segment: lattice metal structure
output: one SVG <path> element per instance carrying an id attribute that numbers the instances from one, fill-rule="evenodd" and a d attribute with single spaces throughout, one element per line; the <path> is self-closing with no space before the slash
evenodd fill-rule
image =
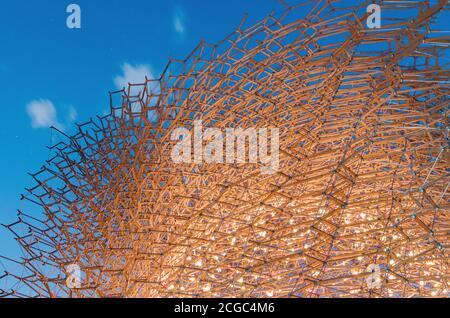
<path id="1" fill-rule="evenodd" d="M 3 296 L 14 297 L 413 297 L 447 297 L 449 292 L 449 130 L 449 71 L 443 53 L 450 37 L 431 26 L 435 16 L 446 9 L 447 1 L 380 1 L 383 21 L 381 29 L 369 29 L 366 24 L 368 0 L 350 8 L 345 2 L 328 0 L 301 2 L 248 28 L 241 26 L 218 45 L 202 43 L 183 61 L 171 60 L 160 79 L 151 79 L 111 94 L 111 113 L 79 126 L 76 134 L 51 147 L 53 155 L 39 172 L 32 175 L 36 182 L 23 198 L 34 203 L 30 211 L 19 211 L 18 222 L 6 226 L 14 235 L 25 255 L 20 260 L 4 259 L 16 264 L 17 272 L 6 272 L 2 279 L 15 283 L 1 291 Z M 194 120 L 202 120 L 204 127 L 278 127 L 280 131 L 280 168 L 274 175 L 261 174 L 259 164 L 175 164 L 169 155 L 175 142 L 170 139 L 171 132 L 178 127 L 192 128 Z M 80 287 L 68 288 L 66 267 L 77 263 L 82 274 Z M 376 273 L 380 278 L 374 286 L 368 283 Z"/>

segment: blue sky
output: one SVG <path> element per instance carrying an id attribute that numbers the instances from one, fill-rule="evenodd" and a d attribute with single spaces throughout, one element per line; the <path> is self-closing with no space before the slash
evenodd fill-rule
<path id="1" fill-rule="evenodd" d="M 148 73 L 159 76 L 170 57 L 183 58 L 203 39 L 213 43 L 218 42 L 235 29 L 245 13 L 249 13 L 248 23 L 256 22 L 273 10 L 278 10 L 282 7 L 274 0 L 238 0 L 214 1 L 186 0 L 182 1 L 116 0 L 101 1 L 97 0 L 16 0 L 1 2 L 0 7 L 0 82 L 2 121 L 0 128 L 1 151 L 0 162 L 0 223 L 7 224 L 16 220 L 16 209 L 25 209 L 24 203 L 19 198 L 25 187 L 33 185 L 31 177 L 26 172 L 37 172 L 49 155 L 47 147 L 52 140 L 50 126 L 54 124 L 69 134 L 74 128 L 74 122 L 81 123 L 96 115 L 101 115 L 109 109 L 108 91 L 114 90 L 122 84 Z M 74 2 L 81 7 L 81 29 L 68 29 L 66 25 L 66 7 Z M 16 255 L 16 246 L 2 228 L 0 232 L 1 253 Z"/>
<path id="2" fill-rule="evenodd" d="M 275 0 L 164 0 L 71 0 L 16 0 L 0 2 L 0 101 L 1 113 L 0 138 L 1 142 L 0 161 L 0 223 L 10 223 L 16 220 L 16 210 L 24 208 L 24 203 L 19 200 L 24 187 L 33 185 L 31 178 L 26 172 L 37 172 L 49 155 L 47 147 L 53 140 L 48 126 L 55 125 L 70 134 L 76 122 L 81 123 L 96 115 L 103 115 L 109 108 L 108 93 L 127 81 L 142 77 L 146 72 L 158 77 L 171 56 L 182 59 L 203 39 L 214 44 L 222 39 L 236 28 L 245 13 L 249 14 L 246 25 L 257 22 L 273 10 L 280 11 L 283 7 Z M 67 29 L 66 24 L 66 7 L 71 3 L 77 3 L 81 8 L 82 26 L 81 30 Z M 0 230 L 0 250 L 2 254 L 17 254 L 16 247 L 4 230 Z"/>

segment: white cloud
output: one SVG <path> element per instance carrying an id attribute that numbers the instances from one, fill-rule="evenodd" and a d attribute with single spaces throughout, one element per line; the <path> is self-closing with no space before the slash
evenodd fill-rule
<path id="1" fill-rule="evenodd" d="M 63 131 L 69 126 L 77 119 L 78 115 L 77 110 L 72 106 L 65 109 L 67 111 L 64 122 L 66 125 L 61 123 L 58 118 L 58 113 L 56 108 L 52 101 L 45 99 L 38 99 L 34 100 L 27 104 L 26 109 L 27 113 L 31 120 L 31 124 L 32 128 L 48 128 L 51 126 Z"/>
<path id="2" fill-rule="evenodd" d="M 72 106 L 69 107 L 69 112 L 67 118 L 69 122 L 73 122 L 77 119 L 78 115 L 77 110 Z"/>
<path id="3" fill-rule="evenodd" d="M 141 64 L 133 65 L 129 63 L 125 63 L 121 66 L 123 75 L 119 75 L 114 78 L 114 82 L 117 88 L 120 89 L 124 88 L 128 89 L 128 84 L 145 84 L 145 76 L 149 79 L 155 79 L 155 75 L 154 77 L 151 66 L 146 64 Z M 160 94 L 160 86 L 158 82 L 151 82 L 146 84 L 150 94 Z M 130 94 L 136 96 L 143 90 L 143 86 L 132 86 Z M 141 109 L 141 104 L 136 100 L 132 102 L 131 110 L 134 112 L 139 112 Z M 149 111 L 149 119 L 155 120 L 157 116 L 155 111 Z M 149 103 L 153 105 L 156 101 L 158 97 L 154 97 Z M 110 111 L 105 111 L 105 115 L 110 113 Z"/>
<path id="4" fill-rule="evenodd" d="M 120 89 L 128 87 L 128 83 L 135 84 L 141 84 L 145 82 L 145 75 L 148 78 L 153 78 L 152 72 L 150 66 L 145 64 L 133 65 L 128 63 L 124 63 L 121 68 L 122 68 L 123 75 L 116 76 L 114 79 L 114 82 L 117 88 Z"/>
<path id="5" fill-rule="evenodd" d="M 184 13 L 180 8 L 176 8 L 174 11 L 173 16 L 173 25 L 175 30 L 178 34 L 183 35 L 185 32 L 185 17 Z"/>
<path id="6" fill-rule="evenodd" d="M 56 109 L 54 105 L 50 100 L 44 99 L 40 99 L 38 100 L 34 100 L 27 104 L 26 109 L 29 116 L 31 120 L 31 124 L 33 128 L 47 128 L 53 126 L 59 129 L 64 129 L 64 125 L 59 122 L 57 117 L 57 113 Z"/>

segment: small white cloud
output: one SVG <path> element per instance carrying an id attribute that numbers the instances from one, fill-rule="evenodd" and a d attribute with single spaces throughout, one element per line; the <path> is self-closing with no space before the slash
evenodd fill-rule
<path id="1" fill-rule="evenodd" d="M 173 18 L 173 25 L 175 30 L 178 34 L 183 35 L 185 32 L 185 17 L 184 13 L 180 8 L 176 8 L 174 11 Z"/>
<path id="2" fill-rule="evenodd" d="M 31 120 L 31 124 L 33 128 L 47 128 L 53 126 L 59 129 L 63 130 L 64 126 L 58 121 L 56 109 L 54 105 L 50 100 L 44 99 L 40 99 L 38 100 L 34 100 L 27 104 L 26 109 L 27 113 Z"/>
<path id="3" fill-rule="evenodd" d="M 116 76 L 114 79 L 115 86 L 119 89 L 126 87 L 128 87 L 128 83 L 135 84 L 141 84 L 145 82 L 145 77 L 149 78 L 153 78 L 152 72 L 150 66 L 145 64 L 137 65 L 133 65 L 128 63 L 124 63 L 121 68 L 122 68 L 123 75 Z"/>
<path id="4" fill-rule="evenodd" d="M 123 75 L 117 76 L 113 79 L 115 84 L 118 89 L 128 88 L 128 84 L 145 84 L 145 78 L 152 79 L 154 78 L 152 71 L 150 66 L 145 64 L 133 65 L 128 63 L 124 63 L 121 68 L 122 68 Z M 136 96 L 141 93 L 143 89 L 143 85 L 130 87 L 130 94 Z M 132 105 L 132 110 L 138 112 L 141 108 L 141 107 L 138 101 L 134 101 Z"/>
<path id="5" fill-rule="evenodd" d="M 70 105 L 69 110 L 67 118 L 69 122 L 73 122 L 77 119 L 78 115 L 77 111 L 72 105 L 71 107 Z"/>

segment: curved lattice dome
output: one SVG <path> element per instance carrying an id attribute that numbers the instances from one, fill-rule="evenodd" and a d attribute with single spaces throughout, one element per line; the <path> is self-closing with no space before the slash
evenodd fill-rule
<path id="1" fill-rule="evenodd" d="M 19 221 L 6 227 L 13 232 L 24 252 L 24 258 L 16 262 L 17 273 L 6 273 L 3 278 L 14 286 L 2 290 L 3 296 L 69 296 L 172 297 L 176 296 L 231 297 L 368 297 L 447 296 L 449 275 L 449 126 L 448 119 L 449 71 L 438 63 L 449 38 L 433 31 L 429 21 L 446 6 L 447 1 L 382 2 L 383 16 L 396 12 L 396 18 L 386 19 L 381 30 L 366 27 L 366 2 L 358 7 L 341 7 L 339 0 L 302 3 L 246 29 L 241 27 L 218 45 L 201 44 L 183 61 L 171 61 L 162 76 L 111 94 L 111 114 L 78 126 L 78 133 L 51 148 L 53 156 L 34 177 L 36 184 L 25 196 L 35 206 L 29 211 L 19 211 Z M 202 120 L 203 127 L 230 128 L 279 128 L 279 169 L 273 174 L 261 174 L 260 164 L 175 163 L 170 156 L 172 147 L 171 132 L 180 127 L 191 129 L 195 120 Z M 69 264 L 79 265 L 82 275 L 80 285 L 75 288 L 66 282 Z"/>

